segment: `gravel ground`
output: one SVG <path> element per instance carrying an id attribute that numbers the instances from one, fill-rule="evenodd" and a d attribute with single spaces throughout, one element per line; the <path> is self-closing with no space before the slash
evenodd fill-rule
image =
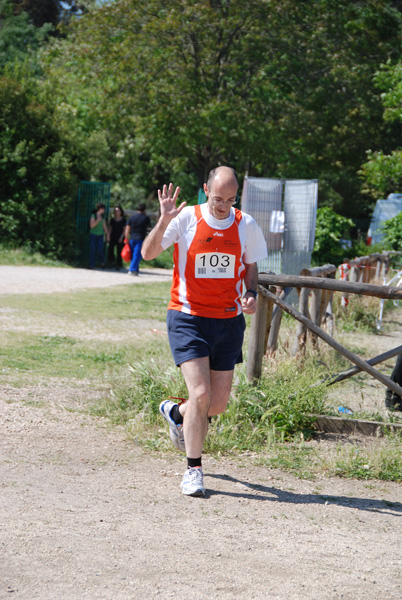
<path id="1" fill-rule="evenodd" d="M 130 285 L 147 282 L 171 281 L 172 274 L 171 270 L 147 268 L 141 271 L 138 277 L 128 275 L 127 271 L 103 270 L 94 270 L 74 268 L 66 268 L 31 266 L 16 267 L 2 265 L 0 269 L 0 295 L 7 294 L 17 294 L 66 292 L 85 289 L 107 287 L 124 284 Z"/>
<path id="2" fill-rule="evenodd" d="M 402 484 L 319 478 L 313 481 L 301 480 L 277 470 L 255 466 L 247 453 L 235 460 L 204 458 L 204 471 L 208 492 L 205 499 L 182 497 L 179 486 L 184 466 L 183 457 L 177 453 L 164 456 L 149 455 L 127 440 L 120 429 L 110 429 L 104 420 L 80 413 L 79 407 L 87 401 L 88 391 L 83 383 L 71 381 L 28 387 L 12 387 L 0 384 L 0 496 L 0 598 L 55 600 L 207 599 L 332 600 L 402 600 Z M 136 284 L 137 280 L 122 274 L 36 267 L 0 267 L 0 293 L 34 293 L 79 289 L 124 282 Z M 161 436 L 168 433 L 161 424 Z"/>

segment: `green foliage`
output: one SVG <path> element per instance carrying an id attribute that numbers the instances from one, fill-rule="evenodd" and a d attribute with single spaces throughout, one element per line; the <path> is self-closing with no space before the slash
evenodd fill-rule
<path id="1" fill-rule="evenodd" d="M 58 121 L 58 112 L 51 96 L 39 81 L 31 77 L 29 69 L 19 68 L 0 77 L 0 172 L 0 234 L 2 241 L 12 246 L 21 246 L 59 258 L 67 259 L 72 258 L 75 232 L 74 213 L 74 202 L 81 171 L 73 162 L 76 149 L 60 128 Z"/>
<path id="2" fill-rule="evenodd" d="M 299 443 L 285 444 L 274 444 L 268 453 L 259 458 L 258 463 L 290 472 L 296 476 L 308 479 L 313 479 L 324 474 L 331 477 L 352 478 L 363 480 L 379 479 L 377 480 L 402 482 L 402 442 L 400 436 L 393 436 L 382 440 L 377 440 L 370 444 L 356 446 L 353 442 L 349 444 L 339 444 L 327 454 L 320 446 L 318 449 L 308 445 L 303 440 Z M 323 502 L 328 501 L 328 497 L 322 496 Z"/>
<path id="3" fill-rule="evenodd" d="M 147 261 L 142 260 L 141 264 L 140 266 L 145 268 L 149 266 L 156 268 L 173 269 L 173 246 L 162 252 L 159 256 L 154 259 Z"/>
<path id="4" fill-rule="evenodd" d="M 281 364 L 276 374 L 263 377 L 255 386 L 246 381 L 244 373 L 240 373 L 240 378 L 233 390 L 233 396 L 226 412 L 215 418 L 210 426 L 205 448 L 208 452 L 228 452 L 242 450 L 259 450 L 275 440 L 286 440 L 301 434 L 307 438 L 311 436 L 313 420 L 312 413 L 322 412 L 324 408 L 324 387 L 310 388 L 312 372 L 298 373 L 293 364 Z M 158 418 L 158 408 L 161 401 L 169 396 L 186 397 L 187 391 L 179 370 L 173 367 L 167 367 L 155 358 L 131 366 L 131 382 L 114 386 L 112 395 L 99 409 L 101 414 L 107 414 L 114 422 L 121 423 L 144 421 L 149 425 Z M 157 444 L 157 440 L 151 440 L 151 446 Z M 136 436 L 140 432 L 136 427 Z"/>
<path id="5" fill-rule="evenodd" d="M 312 434 L 314 418 L 311 414 L 324 412 L 325 398 L 324 386 L 311 387 L 311 381 L 318 378 L 318 374 L 313 372 L 313 368 L 304 368 L 300 372 L 293 361 L 280 363 L 275 373 L 266 374 L 254 385 L 247 381 L 243 371 L 240 375 L 239 380 L 233 390 L 233 397 L 226 411 L 217 417 L 210 428 L 205 448 L 212 452 L 226 452 L 234 450 L 260 450 L 276 440 L 289 440 L 295 437 L 309 438 Z"/>
<path id="6" fill-rule="evenodd" d="M 363 297 L 355 295 L 349 299 L 349 304 L 346 309 L 341 306 L 341 294 L 334 295 L 334 301 L 333 305 L 335 318 L 338 326 L 347 332 L 355 332 L 360 331 L 373 334 L 379 334 L 376 325 L 379 309 L 379 300 L 369 297 Z"/>
<path id="7" fill-rule="evenodd" d="M 382 224 L 381 229 L 383 233 L 383 237 L 382 242 L 385 249 L 389 250 L 400 251 L 402 248 L 402 213 L 400 213 L 393 218 L 386 221 Z"/>
<path id="8" fill-rule="evenodd" d="M 389 193 L 402 189 L 402 150 L 393 150 L 390 154 L 386 154 L 382 151 L 373 152 L 368 150 L 367 155 L 368 161 L 364 163 L 360 171 L 360 175 L 364 178 L 366 187 L 372 195 L 378 198 L 386 198 Z"/>
<path id="9" fill-rule="evenodd" d="M 340 241 L 343 239 L 350 239 L 350 231 L 354 224 L 352 220 L 344 217 L 336 213 L 330 207 L 322 207 L 317 210 L 317 215 L 314 247 L 312 257 L 314 262 L 319 265 L 330 264 L 335 264 L 336 266 L 341 263 L 348 250 L 342 248 Z"/>
<path id="10" fill-rule="evenodd" d="M 1 22 L 0 31 L 0 72 L 4 69 L 5 65 L 16 62 L 23 61 L 40 47 L 47 38 L 49 33 L 52 29 L 52 25 L 47 23 L 41 27 L 36 27 L 31 21 L 28 13 L 22 11 L 17 14 L 15 12 L 15 3 L 11 0 L 0 0 L 0 18 Z"/>
<path id="11" fill-rule="evenodd" d="M 387 445 L 374 452 L 370 449 L 353 447 L 349 448 L 347 452 L 338 450 L 339 454 L 333 467 L 332 473 L 338 476 L 345 477 L 350 477 L 360 479 L 375 479 L 396 481 L 398 482 L 402 481 L 402 447 L 400 440 L 391 438 Z"/>
<path id="12" fill-rule="evenodd" d="M 99 414 L 107 414 L 113 422 L 122 424 L 137 418 L 139 416 L 148 423 L 155 423 L 159 413 L 159 404 L 169 396 L 178 396 L 186 394 L 184 382 L 178 369 L 171 365 L 167 368 L 154 359 L 150 359 L 145 362 L 138 362 L 134 365 L 128 365 L 132 376 L 125 386 L 116 385 L 112 391 L 111 396 L 104 405 L 93 410 Z"/>
<path id="13" fill-rule="evenodd" d="M 345 215 L 362 217 L 370 212 L 372 196 L 360 194 L 358 172 L 369 148 L 373 148 L 372 157 L 395 150 L 392 160 L 385 159 L 375 175 L 365 166 L 369 194 L 377 186 L 397 185 L 400 178 L 398 147 L 395 151 L 398 96 L 385 98 L 386 120 L 384 124 L 380 93 L 373 93 L 373 75 L 390 57 L 391 63 L 377 74 L 378 89 L 396 88 L 399 75 L 391 64 L 402 52 L 401 13 L 392 1 L 369 0 L 363 3 L 327 0 L 296 2 L 292 0 L 250 0 L 245 11 L 242 0 L 228 2 L 115 0 L 109 3 L 92 0 L 40 3 L 29 1 L 0 0 L 3 22 L 0 31 L 0 72 L 0 109 L 9 112 L 16 100 L 15 122 L 0 118 L 0 234 L 8 241 L 30 243 L 32 248 L 60 256 L 68 254 L 73 233 L 68 224 L 78 179 L 111 181 L 114 193 L 126 203 L 143 200 L 151 205 L 157 188 L 171 179 L 182 187 L 182 199 L 192 203 L 210 168 L 223 162 L 251 175 L 320 179 L 320 201 Z M 38 214 L 31 228 L 26 226 L 34 211 Z M 49 22 L 56 26 L 57 20 L 64 22 L 50 33 Z M 27 58 L 31 69 L 15 66 L 22 63 Z"/>
<path id="14" fill-rule="evenodd" d="M 400 108 L 402 97 L 402 61 L 395 63 L 389 59 L 386 63 L 379 66 L 374 78 L 375 87 L 382 92 L 381 98 L 384 109 L 384 119 L 388 132 L 388 139 L 384 139 L 381 149 L 375 151 L 371 149 L 367 151 L 367 160 L 363 165 L 359 174 L 363 178 L 365 190 L 376 198 L 386 198 L 389 193 L 396 192 L 402 189 L 402 153 L 400 142 L 400 131 L 401 115 Z M 394 129 L 397 135 L 391 135 Z"/>
<path id="15" fill-rule="evenodd" d="M 192 198 L 209 169 L 219 163 L 230 163 L 242 172 L 259 175 L 320 178 L 322 200 L 345 214 L 360 216 L 370 209 L 371 200 L 359 195 L 360 182 L 356 172 L 364 160 L 368 146 L 379 147 L 385 135 L 379 94 L 373 94 L 372 78 L 380 63 L 401 50 L 401 15 L 391 2 L 380 3 L 376 0 L 360 3 L 326 0 L 302 2 L 283 0 L 247 2 L 247 12 L 242 1 L 208 3 L 186 0 L 162 1 L 114 0 L 75 22 L 66 42 L 57 41 L 44 59 L 47 76 L 61 89 L 60 95 L 77 113 L 77 126 L 90 130 L 105 129 L 108 151 L 109 173 L 123 183 L 135 177 L 150 191 L 171 177 L 182 186 L 184 200 Z"/>
<path id="16" fill-rule="evenodd" d="M 13 248 L 3 244 L 0 244 L 0 265 L 17 265 L 22 266 L 31 265 L 44 266 L 63 267 L 67 267 L 67 264 L 57 260 L 52 259 L 48 256 L 43 255 L 38 252 L 32 252 L 30 248 Z"/>

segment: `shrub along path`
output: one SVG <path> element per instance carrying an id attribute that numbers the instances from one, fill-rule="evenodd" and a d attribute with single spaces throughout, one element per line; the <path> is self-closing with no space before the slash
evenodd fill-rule
<path id="1" fill-rule="evenodd" d="M 301 480 L 278 470 L 255 466 L 254 457 L 246 454 L 234 459 L 217 459 L 207 456 L 204 461 L 208 493 L 206 499 L 182 498 L 179 488 L 184 463 L 180 454 L 149 455 L 127 440 L 122 429 L 111 429 L 104 420 L 75 410 L 98 393 L 85 379 L 24 380 L 0 385 L 0 418 L 1 544 L 0 597 L 48 600 L 159 598 L 211 599 L 329 600 L 352 598 L 356 600 L 399 600 L 402 596 L 402 485 L 388 482 L 329 479 Z"/>

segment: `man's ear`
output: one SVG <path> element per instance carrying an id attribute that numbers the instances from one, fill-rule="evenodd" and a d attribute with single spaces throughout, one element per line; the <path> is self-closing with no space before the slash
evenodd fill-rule
<path id="1" fill-rule="evenodd" d="M 203 184 L 204 193 L 205 193 L 208 198 L 209 194 L 208 188 L 206 183 Z"/>

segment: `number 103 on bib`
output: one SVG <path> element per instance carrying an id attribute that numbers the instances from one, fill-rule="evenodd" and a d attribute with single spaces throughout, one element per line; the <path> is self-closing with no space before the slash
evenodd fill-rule
<path id="1" fill-rule="evenodd" d="M 195 278 L 234 278 L 235 259 L 235 255 L 228 254 L 217 252 L 212 253 L 204 253 L 196 255 L 195 264 Z"/>

